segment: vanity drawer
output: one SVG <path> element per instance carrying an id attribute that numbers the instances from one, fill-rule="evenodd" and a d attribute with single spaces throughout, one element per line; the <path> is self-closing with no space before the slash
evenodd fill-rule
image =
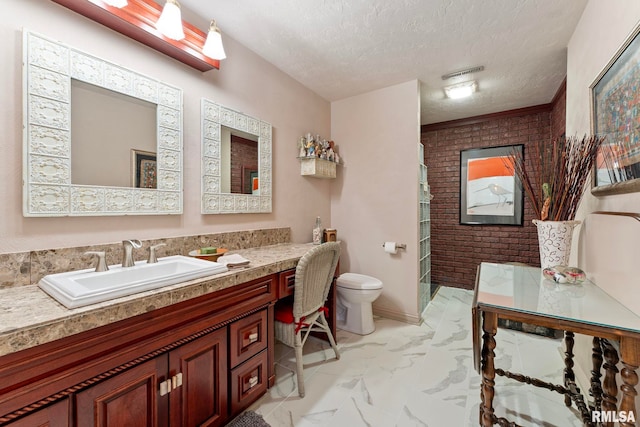
<path id="1" fill-rule="evenodd" d="M 263 310 L 232 323 L 229 328 L 230 334 L 230 366 L 235 367 L 258 353 L 267 347 L 267 311 Z"/>
<path id="2" fill-rule="evenodd" d="M 278 293 L 278 299 L 281 299 L 294 293 L 295 275 L 296 269 L 290 269 L 279 274 Z"/>
<path id="3" fill-rule="evenodd" d="M 266 392 L 268 379 L 267 372 L 267 351 L 265 350 L 245 362 L 231 371 L 230 385 L 231 387 L 230 399 L 231 405 L 231 415 L 233 416 L 241 410 L 247 407 Z"/>

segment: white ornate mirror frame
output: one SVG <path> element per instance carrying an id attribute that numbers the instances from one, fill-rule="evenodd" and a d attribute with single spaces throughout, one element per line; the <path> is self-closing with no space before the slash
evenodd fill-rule
<path id="1" fill-rule="evenodd" d="M 247 213 L 268 213 L 272 211 L 272 126 L 268 123 L 227 108 L 203 98 L 201 107 L 202 127 L 202 214 Z M 243 194 L 221 193 L 221 126 L 245 132 L 258 137 L 258 167 L 259 195 Z"/>
<path id="2" fill-rule="evenodd" d="M 101 59 L 24 29 L 23 46 L 23 120 L 24 124 L 23 165 L 23 215 L 29 217 L 129 215 L 182 214 L 182 90 Z M 71 78 L 157 104 L 157 189 L 97 186 L 71 184 Z"/>

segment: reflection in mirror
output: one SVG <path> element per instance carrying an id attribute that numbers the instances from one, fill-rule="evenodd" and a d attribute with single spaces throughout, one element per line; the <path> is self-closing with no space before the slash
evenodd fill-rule
<path id="1" fill-rule="evenodd" d="M 248 213 L 271 212 L 271 192 L 272 130 L 270 124 L 203 99 L 202 104 L 202 213 L 208 214 L 229 213 Z"/>
<path id="2" fill-rule="evenodd" d="M 258 137 L 254 135 L 224 126 L 221 126 L 221 193 L 254 194 L 259 194 L 258 167 Z"/>
<path id="3" fill-rule="evenodd" d="M 155 169 L 156 165 L 156 104 L 112 91 L 71 78 L 71 184 L 124 187 L 157 188 Z"/>
<path id="4" fill-rule="evenodd" d="M 180 89 L 107 61 L 103 60 L 37 34 L 24 30 L 24 97 L 23 216 L 74 216 L 182 214 L 182 93 Z"/>

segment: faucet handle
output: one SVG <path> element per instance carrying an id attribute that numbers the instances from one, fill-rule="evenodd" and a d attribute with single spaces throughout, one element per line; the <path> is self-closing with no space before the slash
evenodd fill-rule
<path id="1" fill-rule="evenodd" d="M 149 247 L 149 257 L 147 261 L 147 263 L 157 263 L 158 261 L 156 254 L 156 249 L 160 248 L 158 247 L 166 246 L 166 243 L 158 243 L 160 244 L 153 245 Z"/>
<path id="2" fill-rule="evenodd" d="M 83 254 L 88 255 L 96 255 L 98 258 L 98 262 L 95 269 L 95 272 L 101 272 L 108 271 L 108 267 L 106 263 L 105 255 L 106 255 L 105 251 L 88 251 Z"/>
<path id="3" fill-rule="evenodd" d="M 138 239 L 129 239 L 127 240 L 123 240 L 123 245 L 130 245 L 132 248 L 137 249 L 141 248 L 142 246 L 142 242 Z"/>

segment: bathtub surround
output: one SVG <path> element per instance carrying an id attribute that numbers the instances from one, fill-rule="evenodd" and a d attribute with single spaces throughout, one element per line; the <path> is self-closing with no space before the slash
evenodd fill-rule
<path id="1" fill-rule="evenodd" d="M 95 262 L 90 256 L 83 254 L 88 251 L 105 251 L 107 265 L 119 264 L 122 260 L 123 242 L 86 246 L 40 250 L 27 252 L 0 254 L 0 289 L 35 284 L 45 275 L 89 268 L 93 266 Z M 163 243 L 167 245 L 158 249 L 156 255 L 160 257 L 174 255 L 188 255 L 190 251 L 204 247 L 218 247 L 233 250 L 279 244 L 291 242 L 291 228 L 273 228 L 194 235 L 163 239 L 143 240 L 143 247 L 134 251 L 133 256 L 135 261 L 147 260 L 148 256 L 148 247 Z M 130 238 L 136 238 L 131 234 Z"/>

